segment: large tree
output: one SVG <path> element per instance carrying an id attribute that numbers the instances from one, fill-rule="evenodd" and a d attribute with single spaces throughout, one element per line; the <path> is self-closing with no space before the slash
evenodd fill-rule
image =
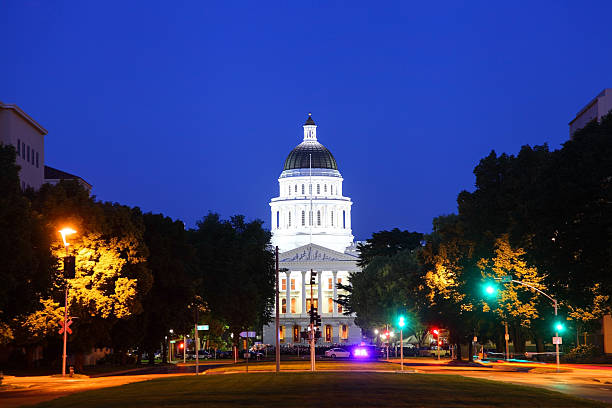
<path id="1" fill-rule="evenodd" d="M 263 221 L 258 220 L 246 222 L 243 216 L 234 216 L 229 220 L 221 220 L 218 214 L 211 213 L 197 223 L 197 229 L 192 231 L 191 241 L 195 248 L 198 259 L 199 273 L 197 291 L 204 301 L 208 310 L 218 319 L 226 323 L 234 337 L 236 345 L 240 331 L 260 327 L 269 322 L 273 310 L 275 273 L 273 254 L 269 249 L 270 233 L 262 228 Z"/>

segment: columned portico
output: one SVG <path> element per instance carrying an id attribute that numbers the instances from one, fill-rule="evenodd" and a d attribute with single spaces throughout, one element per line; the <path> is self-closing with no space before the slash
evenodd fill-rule
<path id="1" fill-rule="evenodd" d="M 307 315 L 306 304 L 306 271 L 301 271 L 302 278 L 301 287 L 301 314 L 303 317 Z"/>

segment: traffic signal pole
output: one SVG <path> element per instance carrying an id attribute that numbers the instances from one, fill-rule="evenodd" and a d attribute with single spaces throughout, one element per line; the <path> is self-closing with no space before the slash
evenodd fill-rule
<path id="1" fill-rule="evenodd" d="M 311 311 L 310 334 L 310 347 L 311 367 L 311 371 L 314 372 L 316 368 L 315 363 L 315 343 L 314 318 L 315 311 L 314 306 L 314 300 L 313 285 L 314 273 L 311 268 L 311 278 L 310 282 L 311 296 Z"/>
<path id="2" fill-rule="evenodd" d="M 553 300 L 554 305 L 555 319 L 555 336 L 557 339 L 555 346 L 556 350 L 556 370 L 558 374 L 560 371 L 560 362 L 559 353 L 558 332 L 556 320 L 557 318 L 557 313 L 558 305 L 556 300 L 557 299 Z"/>

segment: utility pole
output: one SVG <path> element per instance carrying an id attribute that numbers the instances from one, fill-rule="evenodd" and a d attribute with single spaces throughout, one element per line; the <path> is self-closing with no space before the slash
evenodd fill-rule
<path id="1" fill-rule="evenodd" d="M 510 360 L 509 359 L 509 339 L 508 326 L 507 322 L 504 322 L 505 330 L 505 347 L 506 353 L 505 351 L 506 357 L 506 361 Z"/>
<path id="2" fill-rule="evenodd" d="M 310 317 L 310 346 L 311 366 L 311 370 L 313 373 L 316 369 L 316 355 L 315 350 L 316 336 L 315 327 L 321 326 L 320 316 L 318 313 L 318 307 L 316 308 L 314 307 L 313 288 L 315 281 L 316 272 L 311 269 L 310 275 L 311 297 L 311 304 L 309 313 Z"/>
<path id="3" fill-rule="evenodd" d="M 58 232 L 60 232 L 64 245 L 65 250 L 64 263 L 65 293 L 65 305 L 63 325 L 59 333 L 63 335 L 63 343 L 62 366 L 62 377 L 65 377 L 66 373 L 67 349 L 67 335 L 70 330 L 69 327 L 70 323 L 68 321 L 68 278 L 75 278 L 75 258 L 68 255 L 68 248 L 69 244 L 66 239 L 67 236 L 76 233 L 76 231 L 70 228 L 64 228 Z"/>
<path id="4" fill-rule="evenodd" d="M 196 309 L 195 330 L 195 346 L 194 344 L 196 359 L 196 375 L 199 375 L 199 335 L 198 331 L 199 311 L 199 307 L 197 303 L 196 304 Z"/>
<path id="5" fill-rule="evenodd" d="M 275 297 L 275 357 L 276 365 L 275 372 L 279 374 L 280 368 L 280 331 L 279 308 L 279 250 L 278 246 L 275 247 L 276 269 Z"/>
<path id="6" fill-rule="evenodd" d="M 558 338 L 559 340 L 558 331 L 558 327 L 557 329 L 558 323 L 556 322 L 557 316 L 557 314 L 558 304 L 556 299 L 553 300 L 554 305 L 555 321 L 555 334 L 556 342 L 555 340 L 556 356 L 556 370 L 558 374 L 560 371 L 560 366 L 559 349 L 559 345 Z"/>

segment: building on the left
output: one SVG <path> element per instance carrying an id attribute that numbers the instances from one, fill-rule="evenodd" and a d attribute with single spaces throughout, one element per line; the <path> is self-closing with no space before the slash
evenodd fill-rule
<path id="1" fill-rule="evenodd" d="M 18 106 L 14 104 L 7 104 L 0 101 L 0 143 L 14 145 L 17 155 L 16 164 L 20 166 L 20 180 L 22 189 L 32 188 L 37 190 L 45 183 L 55 184 L 61 180 L 76 180 L 90 192 L 92 186 L 80 177 L 45 165 L 45 156 L 44 152 L 45 140 L 48 131 Z"/>

